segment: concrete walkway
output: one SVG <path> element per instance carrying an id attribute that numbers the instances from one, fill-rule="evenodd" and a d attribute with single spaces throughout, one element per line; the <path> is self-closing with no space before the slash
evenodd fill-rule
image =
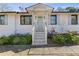
<path id="1" fill-rule="evenodd" d="M 34 55 L 46 55 L 59 56 L 79 56 L 79 45 L 73 46 L 65 46 L 55 47 L 49 46 L 51 47 L 46 46 L 40 47 L 28 47 L 21 45 L 23 46 L 7 46 L 9 47 L 4 46 L 0 46 L 0 53 L 1 51 L 0 56 L 21 56 Z M 6 48 L 7 48 L 7 49 L 6 50 Z"/>

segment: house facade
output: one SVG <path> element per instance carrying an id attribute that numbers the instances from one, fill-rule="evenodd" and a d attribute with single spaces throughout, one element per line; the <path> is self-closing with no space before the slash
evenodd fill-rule
<path id="1" fill-rule="evenodd" d="M 66 33 L 70 31 L 70 32 L 73 31 L 77 31 L 75 32 L 79 33 L 79 13 L 75 13 L 63 12 L 53 12 L 53 8 L 47 5 L 39 3 L 39 4 L 34 5 L 26 8 L 26 12 L 11 12 L 13 11 L 9 12 L 0 12 L 0 36 L 5 36 L 3 35 L 8 36 L 14 34 L 25 34 L 29 33 L 32 34 L 32 44 L 35 45 L 43 45 L 47 44 L 47 35 L 48 31 L 50 33 L 52 31 L 54 31 L 58 33 Z"/>

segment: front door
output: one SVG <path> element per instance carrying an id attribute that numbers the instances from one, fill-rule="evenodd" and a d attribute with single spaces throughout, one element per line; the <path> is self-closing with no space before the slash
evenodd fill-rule
<path id="1" fill-rule="evenodd" d="M 36 32 L 44 32 L 44 27 L 45 29 L 44 22 L 44 17 L 42 16 L 37 16 L 36 21 Z"/>

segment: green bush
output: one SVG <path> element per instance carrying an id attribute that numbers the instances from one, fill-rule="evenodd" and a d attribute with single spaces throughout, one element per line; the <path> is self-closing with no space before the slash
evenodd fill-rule
<path id="1" fill-rule="evenodd" d="M 4 40 L 2 39 L 0 39 L 0 45 L 3 45 L 4 44 Z"/>
<path id="2" fill-rule="evenodd" d="M 51 38 L 54 43 L 55 41 L 55 43 L 64 45 L 71 44 L 79 44 L 79 35 L 76 35 L 76 33 L 72 32 L 64 34 L 53 34 Z"/>
<path id="3" fill-rule="evenodd" d="M 25 37 L 21 37 L 21 42 L 20 43 L 21 45 L 26 44 L 27 44 L 27 38 Z M 29 43 L 29 42 L 28 41 L 28 43 Z"/>
<path id="4" fill-rule="evenodd" d="M 32 35 L 31 34 L 27 34 L 25 35 L 18 35 L 14 38 L 13 43 L 13 44 L 17 44 L 21 45 L 30 44 L 32 43 Z"/>
<path id="5" fill-rule="evenodd" d="M 18 34 L 16 35 L 4 36 L 0 38 L 0 45 L 22 45 L 31 44 L 32 42 L 32 35 L 30 34 L 20 35 Z"/>
<path id="6" fill-rule="evenodd" d="M 74 44 L 79 44 L 79 36 L 78 35 L 74 35 L 73 37 L 72 35 L 72 40 Z"/>
<path id="7" fill-rule="evenodd" d="M 53 35 L 52 39 L 55 43 L 60 44 L 65 44 L 65 41 L 63 35 Z"/>
<path id="8" fill-rule="evenodd" d="M 65 42 L 65 44 L 73 44 L 72 37 L 71 38 L 72 35 L 68 33 L 69 34 L 65 34 L 63 35 Z"/>
<path id="9" fill-rule="evenodd" d="M 12 42 L 13 46 L 15 43 L 15 45 L 20 44 L 21 39 L 20 38 L 16 36 L 13 40 Z"/>
<path id="10" fill-rule="evenodd" d="M 28 34 L 29 35 L 26 35 L 27 44 L 31 44 L 32 40 L 32 35 Z"/>
<path id="11" fill-rule="evenodd" d="M 5 36 L 4 36 L 0 38 L 0 44 L 4 43 L 2 44 L 5 44 L 3 45 L 10 44 L 10 38 Z"/>

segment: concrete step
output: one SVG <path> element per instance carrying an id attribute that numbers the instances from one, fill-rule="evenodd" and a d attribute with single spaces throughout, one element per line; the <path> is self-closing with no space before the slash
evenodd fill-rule
<path id="1" fill-rule="evenodd" d="M 45 37 L 45 35 L 40 34 L 42 35 L 36 35 L 35 33 L 34 37 Z"/>
<path id="2" fill-rule="evenodd" d="M 34 38 L 33 45 L 43 45 L 47 44 L 47 43 L 45 39 L 45 32 L 35 32 L 34 34 Z"/>
<path id="3" fill-rule="evenodd" d="M 39 44 L 46 43 L 46 41 L 34 41 L 34 43 Z"/>
<path id="4" fill-rule="evenodd" d="M 35 40 L 33 41 L 38 43 L 41 42 L 45 42 L 45 40 Z"/>
<path id="5" fill-rule="evenodd" d="M 45 39 L 35 39 L 35 41 L 45 41 Z"/>
<path id="6" fill-rule="evenodd" d="M 46 42 L 33 42 L 32 45 L 46 45 L 48 43 Z"/>
<path id="7" fill-rule="evenodd" d="M 45 38 L 45 36 L 33 36 L 36 38 Z"/>
<path id="8" fill-rule="evenodd" d="M 34 37 L 34 39 L 39 40 L 43 40 L 44 39 L 45 41 L 45 37 Z"/>
<path id="9" fill-rule="evenodd" d="M 45 35 L 36 35 L 35 33 L 34 37 L 45 37 Z"/>
<path id="10" fill-rule="evenodd" d="M 45 35 L 45 33 L 40 33 L 42 34 L 36 33 L 33 35 Z"/>
<path id="11" fill-rule="evenodd" d="M 36 32 L 33 34 L 45 34 L 45 32 Z"/>

